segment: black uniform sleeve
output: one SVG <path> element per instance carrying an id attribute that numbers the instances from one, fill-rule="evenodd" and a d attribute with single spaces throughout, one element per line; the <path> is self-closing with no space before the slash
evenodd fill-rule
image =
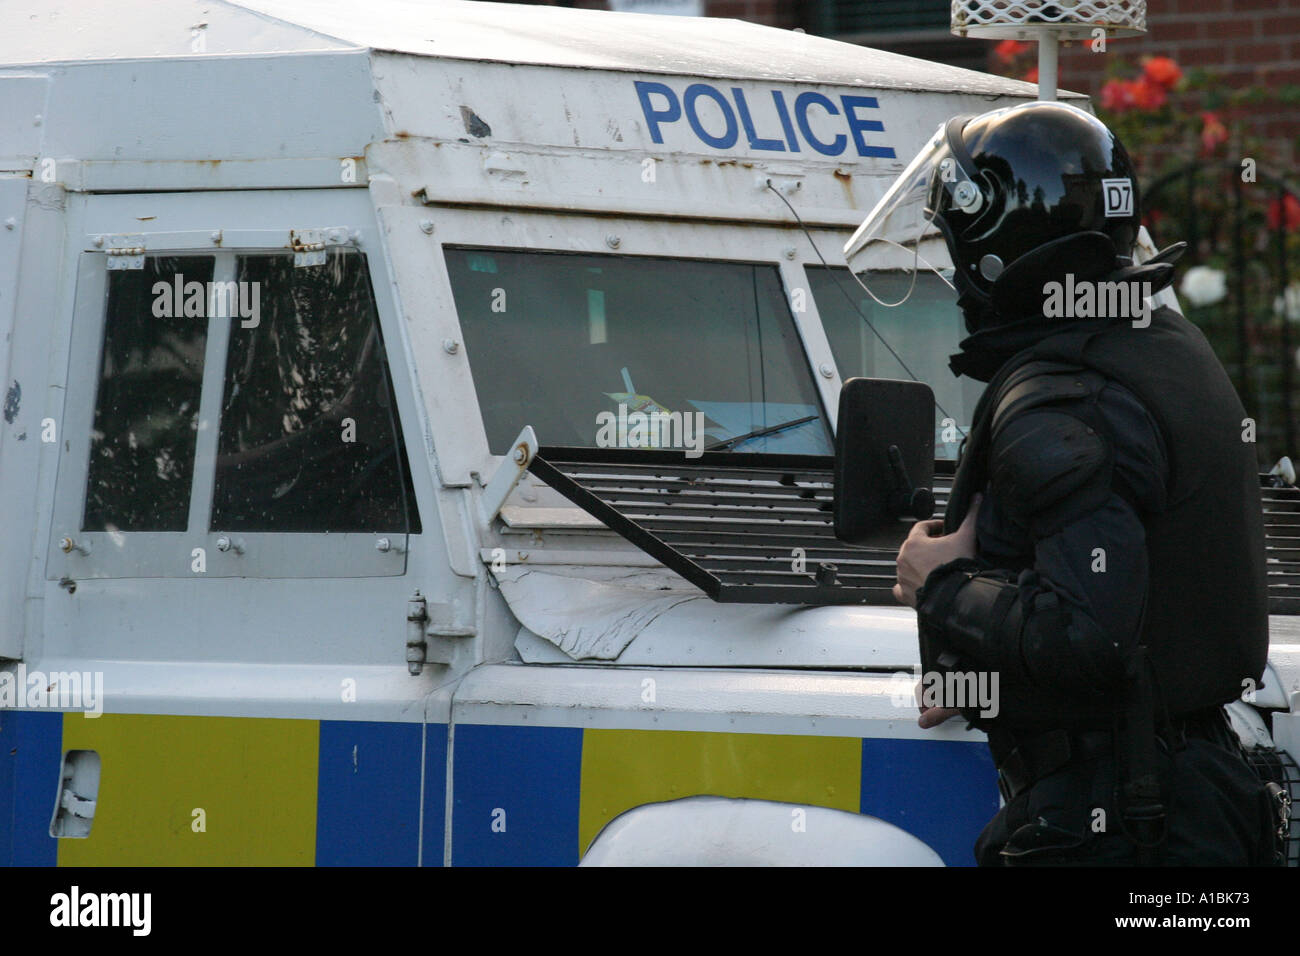
<path id="1" fill-rule="evenodd" d="M 1168 466 L 1158 427 L 1137 399 L 1122 387 L 1097 376 L 1089 396 L 1022 407 L 993 426 L 987 494 L 977 526 L 977 558 L 956 560 L 933 571 L 918 594 L 918 618 L 944 649 L 954 652 L 967 669 L 999 673 L 1001 698 L 1058 696 L 1096 698 L 1119 690 L 1124 651 L 1137 640 L 1149 572 L 1141 512 L 1164 509 Z"/>

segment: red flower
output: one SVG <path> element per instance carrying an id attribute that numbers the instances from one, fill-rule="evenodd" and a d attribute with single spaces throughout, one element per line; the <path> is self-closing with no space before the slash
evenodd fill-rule
<path id="1" fill-rule="evenodd" d="M 1132 84 L 1126 81 L 1118 80 L 1111 80 L 1104 84 L 1100 92 L 1103 109 L 1114 112 L 1123 112 L 1133 107 L 1134 103 Z"/>
<path id="2" fill-rule="evenodd" d="M 1148 57 L 1143 63 L 1143 74 L 1144 78 L 1166 90 L 1175 85 L 1182 77 L 1182 72 L 1174 60 L 1164 56 Z"/>
<path id="3" fill-rule="evenodd" d="M 1037 83 L 1039 80 L 1039 72 L 1037 67 L 1035 66 L 1028 71 L 1022 78 L 1023 81 L 1033 83 Z"/>
<path id="4" fill-rule="evenodd" d="M 1267 219 L 1269 230 L 1275 230 L 1283 227 L 1288 231 L 1293 231 L 1300 227 L 1300 202 L 1294 194 L 1288 193 L 1283 203 L 1276 199 L 1271 200 L 1267 208 Z"/>
<path id="5" fill-rule="evenodd" d="M 1005 39 L 994 48 L 994 55 L 999 61 L 1005 64 L 1010 62 L 1017 56 L 1027 51 L 1031 46 L 1027 43 L 1018 41 L 1011 39 Z"/>
<path id="6" fill-rule="evenodd" d="M 1165 87 L 1151 81 L 1146 75 L 1131 84 L 1133 104 L 1139 110 L 1150 111 L 1158 109 L 1167 102 L 1167 93 Z"/>
<path id="7" fill-rule="evenodd" d="M 1201 134 L 1203 153 L 1207 154 L 1212 153 L 1217 146 L 1227 141 L 1228 137 L 1228 130 L 1218 115 L 1212 112 L 1202 112 L 1201 116 L 1203 123 Z"/>

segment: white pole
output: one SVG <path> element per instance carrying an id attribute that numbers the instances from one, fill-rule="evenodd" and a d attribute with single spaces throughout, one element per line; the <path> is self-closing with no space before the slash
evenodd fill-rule
<path id="1" fill-rule="evenodd" d="M 1038 76 L 1040 101 L 1053 101 L 1057 100 L 1058 76 L 1058 40 L 1055 34 L 1044 31 L 1038 43 Z"/>

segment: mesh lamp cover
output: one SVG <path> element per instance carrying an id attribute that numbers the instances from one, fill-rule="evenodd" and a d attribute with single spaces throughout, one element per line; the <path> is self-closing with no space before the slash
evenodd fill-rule
<path id="1" fill-rule="evenodd" d="M 1146 32 L 1146 0 L 951 0 L 951 32 L 956 35 L 992 39 L 1041 39 L 1045 33 L 1062 40 L 1093 39 L 1095 29 L 1102 28 L 1108 38 L 1135 36 Z"/>

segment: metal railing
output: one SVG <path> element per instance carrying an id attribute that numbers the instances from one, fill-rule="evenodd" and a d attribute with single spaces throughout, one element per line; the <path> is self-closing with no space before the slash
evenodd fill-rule
<path id="1" fill-rule="evenodd" d="M 1255 167 L 1253 182 L 1244 182 L 1241 163 L 1194 161 L 1164 174 L 1144 187 L 1143 210 L 1160 221 L 1148 225 L 1158 248 L 1183 239 L 1190 249 L 1179 267 L 1180 280 L 1197 265 L 1218 265 L 1226 275 L 1226 296 L 1222 301 L 1197 307 L 1179 290 L 1185 313 L 1204 330 L 1232 377 L 1248 413 L 1256 419 L 1260 464 L 1297 452 L 1294 387 L 1296 358 L 1293 322 L 1300 319 L 1300 304 L 1295 293 L 1287 299 L 1287 287 L 1300 279 L 1300 256 L 1293 247 L 1300 241 L 1300 223 L 1291 221 L 1289 202 L 1300 202 L 1300 193 L 1282 178 Z"/>

